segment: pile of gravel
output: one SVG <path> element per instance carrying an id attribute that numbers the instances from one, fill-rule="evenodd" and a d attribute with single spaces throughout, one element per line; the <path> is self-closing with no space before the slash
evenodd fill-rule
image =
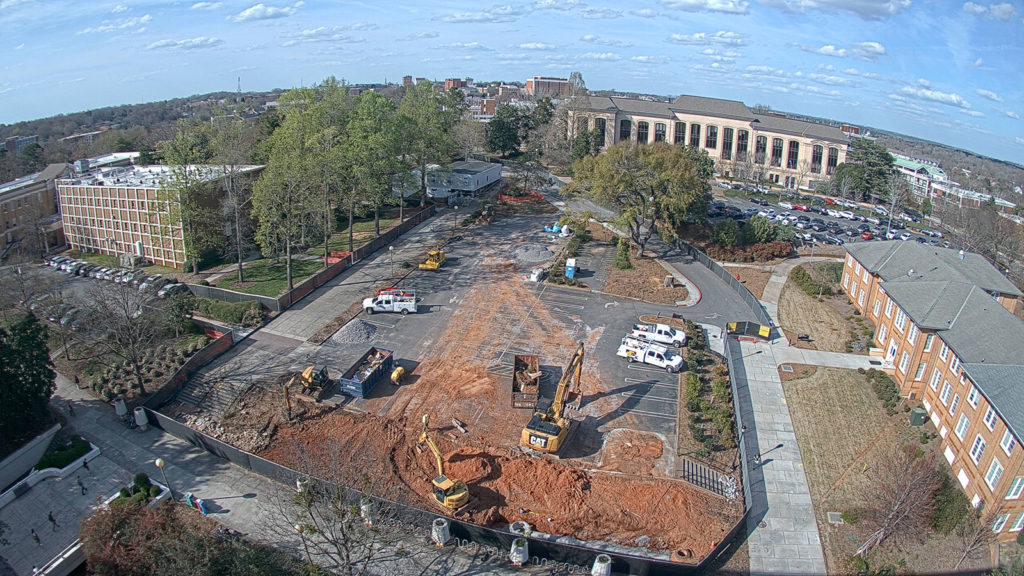
<path id="1" fill-rule="evenodd" d="M 525 244 L 516 247 L 512 252 L 512 256 L 515 260 L 523 262 L 540 262 L 552 259 L 556 256 L 556 251 L 551 247 L 538 244 Z"/>
<path id="2" fill-rule="evenodd" d="M 335 333 L 330 339 L 333 343 L 342 344 L 357 344 L 369 342 L 374 336 L 377 330 L 377 327 L 360 319 L 355 319 L 347 324 Z"/>

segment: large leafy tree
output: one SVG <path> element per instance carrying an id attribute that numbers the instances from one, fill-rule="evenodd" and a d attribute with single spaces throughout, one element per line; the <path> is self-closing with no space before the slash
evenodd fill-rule
<path id="1" fill-rule="evenodd" d="M 853 138 L 847 153 L 846 163 L 859 165 L 863 167 L 863 183 L 864 187 L 860 189 L 865 196 L 875 200 L 879 199 L 886 200 L 887 180 L 893 169 L 895 160 L 882 143 L 864 138 Z"/>
<path id="2" fill-rule="evenodd" d="M 47 328 L 30 312 L 26 312 L 7 326 L 0 327 L 0 453 L 5 453 L 17 443 L 39 431 L 48 422 L 47 404 L 55 389 L 54 381 L 55 376 L 47 344 Z"/>
<path id="3" fill-rule="evenodd" d="M 207 197 L 208 191 L 201 165 L 209 162 L 213 155 L 206 125 L 193 121 L 182 120 L 179 124 L 174 138 L 163 144 L 162 151 L 165 162 L 173 167 L 161 195 L 169 209 L 167 226 L 181 225 L 185 259 L 194 273 L 198 273 L 200 256 L 206 251 L 219 245 L 220 236 L 216 232 L 218 220 L 216 213 L 210 209 L 210 203 Z"/>
<path id="4" fill-rule="evenodd" d="M 329 241 L 334 229 L 334 206 L 345 202 L 341 195 L 351 190 L 347 183 L 352 177 L 351 167 L 345 153 L 345 139 L 347 132 L 347 124 L 351 116 L 353 106 L 346 83 L 330 77 L 317 87 L 318 100 L 310 109 L 308 116 L 309 150 L 306 159 L 311 181 L 317 182 L 315 188 L 320 194 L 319 205 L 321 209 L 324 257 L 325 267 L 329 253 Z"/>
<path id="5" fill-rule="evenodd" d="M 511 153 L 518 150 L 522 140 L 523 116 L 515 106 L 509 105 L 502 105 L 497 108 L 487 127 L 487 146 L 490 151 L 506 156 Z"/>
<path id="6" fill-rule="evenodd" d="M 237 274 L 239 283 L 244 280 L 243 267 L 244 254 L 251 245 L 249 231 L 246 225 L 249 221 L 246 210 L 251 199 L 251 179 L 243 173 L 244 166 L 248 164 L 255 146 L 256 136 L 253 127 L 231 116 L 211 125 L 209 139 L 211 151 L 211 161 L 220 168 L 222 176 L 221 182 L 225 195 L 222 203 L 223 213 L 231 223 L 232 231 L 230 242 L 236 257 Z"/>
<path id="7" fill-rule="evenodd" d="M 364 92 L 355 99 L 355 107 L 348 128 L 345 154 L 352 167 L 355 190 L 359 190 L 359 197 L 374 209 L 375 234 L 380 235 L 380 208 L 393 201 L 392 176 L 402 168 L 398 158 L 399 148 L 397 134 L 396 105 L 390 100 L 377 92 Z"/>
<path id="8" fill-rule="evenodd" d="M 580 194 L 614 211 L 620 225 L 626 228 L 641 256 L 648 241 L 656 231 L 663 237 L 673 237 L 677 227 L 705 213 L 710 203 L 710 182 L 713 172 L 713 163 L 706 153 L 696 148 L 657 143 L 650 145 L 636 145 L 626 142 L 611 147 L 603 154 L 578 160 L 573 166 L 574 181 L 566 189 L 569 194 Z"/>
<path id="9" fill-rule="evenodd" d="M 427 166 L 432 163 L 446 164 L 455 148 L 452 130 L 462 112 L 461 92 L 440 94 L 428 83 L 419 83 L 407 90 L 399 105 L 397 121 L 401 135 L 401 152 L 411 165 L 419 170 L 419 189 L 421 197 L 421 205 L 425 204 L 426 192 Z M 404 201 L 399 205 L 404 209 Z M 400 210 L 400 220 L 404 216 Z"/>

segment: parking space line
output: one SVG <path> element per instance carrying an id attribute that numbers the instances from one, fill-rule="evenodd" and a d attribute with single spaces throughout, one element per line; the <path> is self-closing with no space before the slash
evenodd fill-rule
<path id="1" fill-rule="evenodd" d="M 675 403 L 678 402 L 678 398 L 672 397 L 651 396 L 645 393 L 636 391 L 626 391 L 619 393 L 619 395 L 629 397 L 634 396 L 638 396 L 642 399 Z"/>
<path id="2" fill-rule="evenodd" d="M 580 304 L 576 304 L 559 300 L 541 299 L 546 304 L 551 305 L 555 307 L 559 306 L 581 310 L 585 309 L 585 306 Z"/>
<path id="3" fill-rule="evenodd" d="M 630 378 L 624 378 L 624 382 L 628 384 L 647 384 L 653 387 L 662 387 L 671 389 L 675 390 L 679 387 L 675 384 L 670 384 L 655 380 L 641 380 Z"/>
<path id="4" fill-rule="evenodd" d="M 627 364 L 627 369 L 645 372 L 651 372 L 665 374 L 669 373 L 663 369 L 657 368 L 648 368 L 644 365 L 636 364 Z"/>
<path id="5" fill-rule="evenodd" d="M 673 421 L 676 421 L 676 414 L 668 415 L 663 413 L 653 412 L 637 409 L 617 408 L 612 411 L 612 413 L 618 413 L 623 416 L 629 414 L 637 414 L 654 418 L 661 418 Z"/>
<path id="6" fill-rule="evenodd" d="M 394 324 L 390 324 L 383 322 L 375 321 L 373 320 L 363 319 L 364 322 L 380 327 L 389 329 L 393 329 L 397 326 L 397 322 Z"/>

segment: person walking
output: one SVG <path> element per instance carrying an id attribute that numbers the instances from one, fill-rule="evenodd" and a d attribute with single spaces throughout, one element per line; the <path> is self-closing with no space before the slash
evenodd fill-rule
<path id="1" fill-rule="evenodd" d="M 59 528 L 61 527 L 55 518 L 52 511 L 49 511 L 48 516 L 48 521 L 51 523 L 53 531 L 55 531 Z"/>
<path id="2" fill-rule="evenodd" d="M 75 375 L 74 378 L 74 382 L 77 388 L 81 389 L 80 380 L 78 375 Z"/>
<path id="3" fill-rule="evenodd" d="M 31 538 L 34 540 L 37 545 L 41 545 L 41 541 L 39 536 L 34 529 L 30 529 Z"/>
<path id="4" fill-rule="evenodd" d="M 82 464 L 83 468 L 91 473 L 91 471 L 88 464 L 88 460 L 87 459 L 83 459 Z"/>
<path id="5" fill-rule="evenodd" d="M 80 476 L 76 476 L 76 482 L 80 489 L 82 496 L 86 494 L 87 490 L 81 480 Z"/>
<path id="6" fill-rule="evenodd" d="M 756 467 L 760 466 L 761 462 L 761 457 L 759 452 L 757 452 L 753 457 L 753 462 L 755 467 Z"/>
<path id="7" fill-rule="evenodd" d="M 67 404 L 69 414 L 71 417 L 75 417 L 75 413 L 73 405 L 71 402 L 68 402 L 68 406 Z"/>

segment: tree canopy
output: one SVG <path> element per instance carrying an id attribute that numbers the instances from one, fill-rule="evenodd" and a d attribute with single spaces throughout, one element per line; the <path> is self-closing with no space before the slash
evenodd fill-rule
<path id="1" fill-rule="evenodd" d="M 497 108 L 487 127 L 487 146 L 490 151 L 506 156 L 518 150 L 522 140 L 523 117 L 517 108 L 511 105 L 502 105 Z"/>
<path id="2" fill-rule="evenodd" d="M 696 148 L 657 143 L 650 145 L 635 145 L 625 142 L 608 148 L 605 154 L 583 157 L 573 165 L 574 181 L 565 190 L 570 194 L 579 194 L 613 211 L 620 225 L 627 229 L 640 254 L 653 233 L 657 232 L 663 237 L 674 237 L 676 227 L 705 214 L 710 203 L 710 182 L 713 172 L 713 163 L 707 153 Z"/>
<path id="3" fill-rule="evenodd" d="M 47 342 L 47 328 L 30 312 L 25 312 L 23 316 L 0 328 L 0 454 L 4 454 L 18 443 L 39 432 L 49 421 L 47 405 L 55 389 L 55 376 Z"/>
<path id="4" fill-rule="evenodd" d="M 887 179 L 893 168 L 895 160 L 883 144 L 864 138 L 853 138 L 847 153 L 846 164 L 858 164 L 863 167 L 863 187 L 857 188 L 864 199 L 871 198 L 877 198 L 886 199 Z"/>

